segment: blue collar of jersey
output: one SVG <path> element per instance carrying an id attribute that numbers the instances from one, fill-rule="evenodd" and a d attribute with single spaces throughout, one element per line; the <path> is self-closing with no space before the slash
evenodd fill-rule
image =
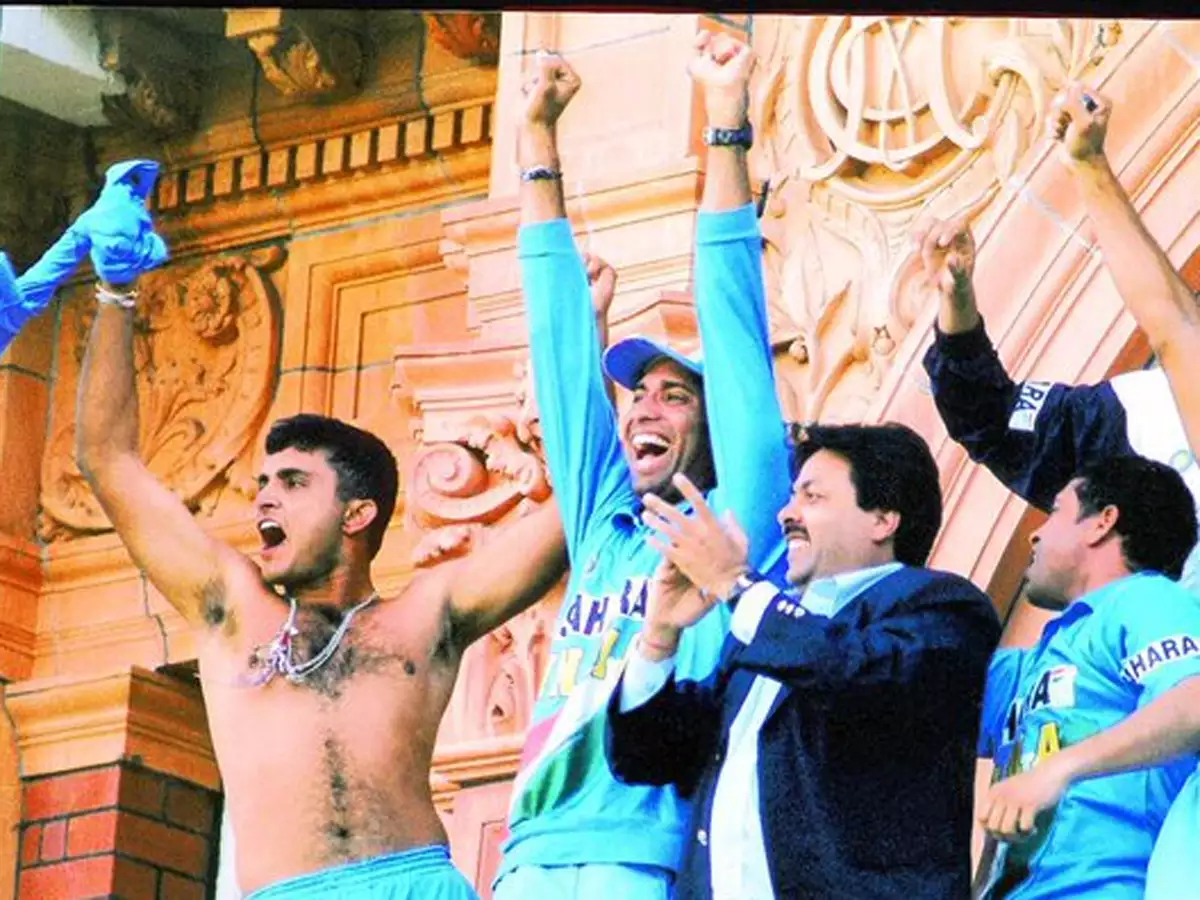
<path id="1" fill-rule="evenodd" d="M 1162 577 L 1160 573 L 1144 570 L 1112 581 L 1076 599 L 1056 617 L 1044 626 L 1041 640 L 1045 641 L 1055 633 L 1095 611 L 1099 605 L 1124 592 L 1131 585 L 1148 577 Z"/>

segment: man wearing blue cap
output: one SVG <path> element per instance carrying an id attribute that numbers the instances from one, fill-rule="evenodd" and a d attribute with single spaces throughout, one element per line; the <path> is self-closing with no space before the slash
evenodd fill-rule
<path id="1" fill-rule="evenodd" d="M 495 885 L 496 900 L 551 897 L 662 900 L 669 896 L 685 845 L 689 805 L 674 786 L 623 785 L 615 779 L 605 756 L 606 705 L 644 619 L 649 580 L 662 560 L 642 519 L 642 497 L 651 491 L 688 509 L 671 480 L 685 473 L 720 510 L 734 511 L 749 533 L 752 560 L 763 569 L 783 568 L 783 542 L 774 514 L 788 496 L 788 449 L 773 377 L 761 267 L 761 236 L 751 199 L 746 154 L 752 138 L 747 116 L 751 51 L 728 36 L 700 34 L 690 72 L 704 92 L 709 147 L 704 194 L 696 225 L 695 296 L 704 363 L 643 337 L 624 340 L 600 356 L 588 296 L 588 275 L 566 218 L 555 129 L 557 120 L 581 83 L 574 70 L 557 54 L 541 54 L 533 61 L 518 152 L 522 174 L 519 250 L 530 332 L 534 379 L 549 467 L 560 505 L 572 570 L 510 804 L 510 834 Z M 715 666 L 728 630 L 728 611 L 719 607 L 683 633 L 677 656 L 680 671 L 701 678 Z M 606 394 L 604 374 L 633 393 L 632 400 L 618 419 Z"/>

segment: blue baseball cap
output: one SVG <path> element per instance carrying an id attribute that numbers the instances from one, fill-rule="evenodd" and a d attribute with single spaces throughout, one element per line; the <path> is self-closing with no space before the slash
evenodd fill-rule
<path id="1" fill-rule="evenodd" d="M 607 349 L 603 356 L 603 367 L 608 376 L 615 382 L 633 391 L 651 362 L 664 358 L 674 362 L 700 379 L 703 379 L 703 367 L 699 355 L 686 356 L 666 345 L 645 337 L 635 336 L 621 340 Z"/>

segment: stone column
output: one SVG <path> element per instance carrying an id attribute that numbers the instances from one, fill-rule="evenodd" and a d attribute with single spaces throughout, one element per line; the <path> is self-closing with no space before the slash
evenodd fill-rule
<path id="1" fill-rule="evenodd" d="M 220 785 L 198 683 L 135 667 L 126 673 L 69 683 L 26 682 L 10 688 L 7 697 L 23 765 L 21 843 L 17 895 L 20 900 L 114 896 L 135 900 L 200 900 L 211 895 L 219 829 Z"/>

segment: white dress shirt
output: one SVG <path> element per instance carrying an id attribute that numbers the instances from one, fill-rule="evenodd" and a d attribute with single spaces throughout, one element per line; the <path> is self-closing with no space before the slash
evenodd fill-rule
<path id="1" fill-rule="evenodd" d="M 758 735 L 782 686 L 778 680 L 758 675 L 731 725 L 726 754 L 716 781 L 710 823 L 697 832 L 697 840 L 709 846 L 713 900 L 775 900 L 763 838 L 758 773 Z M 900 563 L 893 563 L 839 574 L 810 583 L 799 602 L 783 594 L 768 581 L 754 585 L 743 594 L 732 617 L 731 632 L 742 644 L 750 644 L 769 605 L 778 598 L 779 611 L 797 616 L 808 614 L 832 617 L 866 589 L 902 567 Z M 665 685 L 674 667 L 674 658 L 652 663 L 637 652 L 630 654 L 623 680 L 620 709 L 627 712 L 645 703 Z"/>

